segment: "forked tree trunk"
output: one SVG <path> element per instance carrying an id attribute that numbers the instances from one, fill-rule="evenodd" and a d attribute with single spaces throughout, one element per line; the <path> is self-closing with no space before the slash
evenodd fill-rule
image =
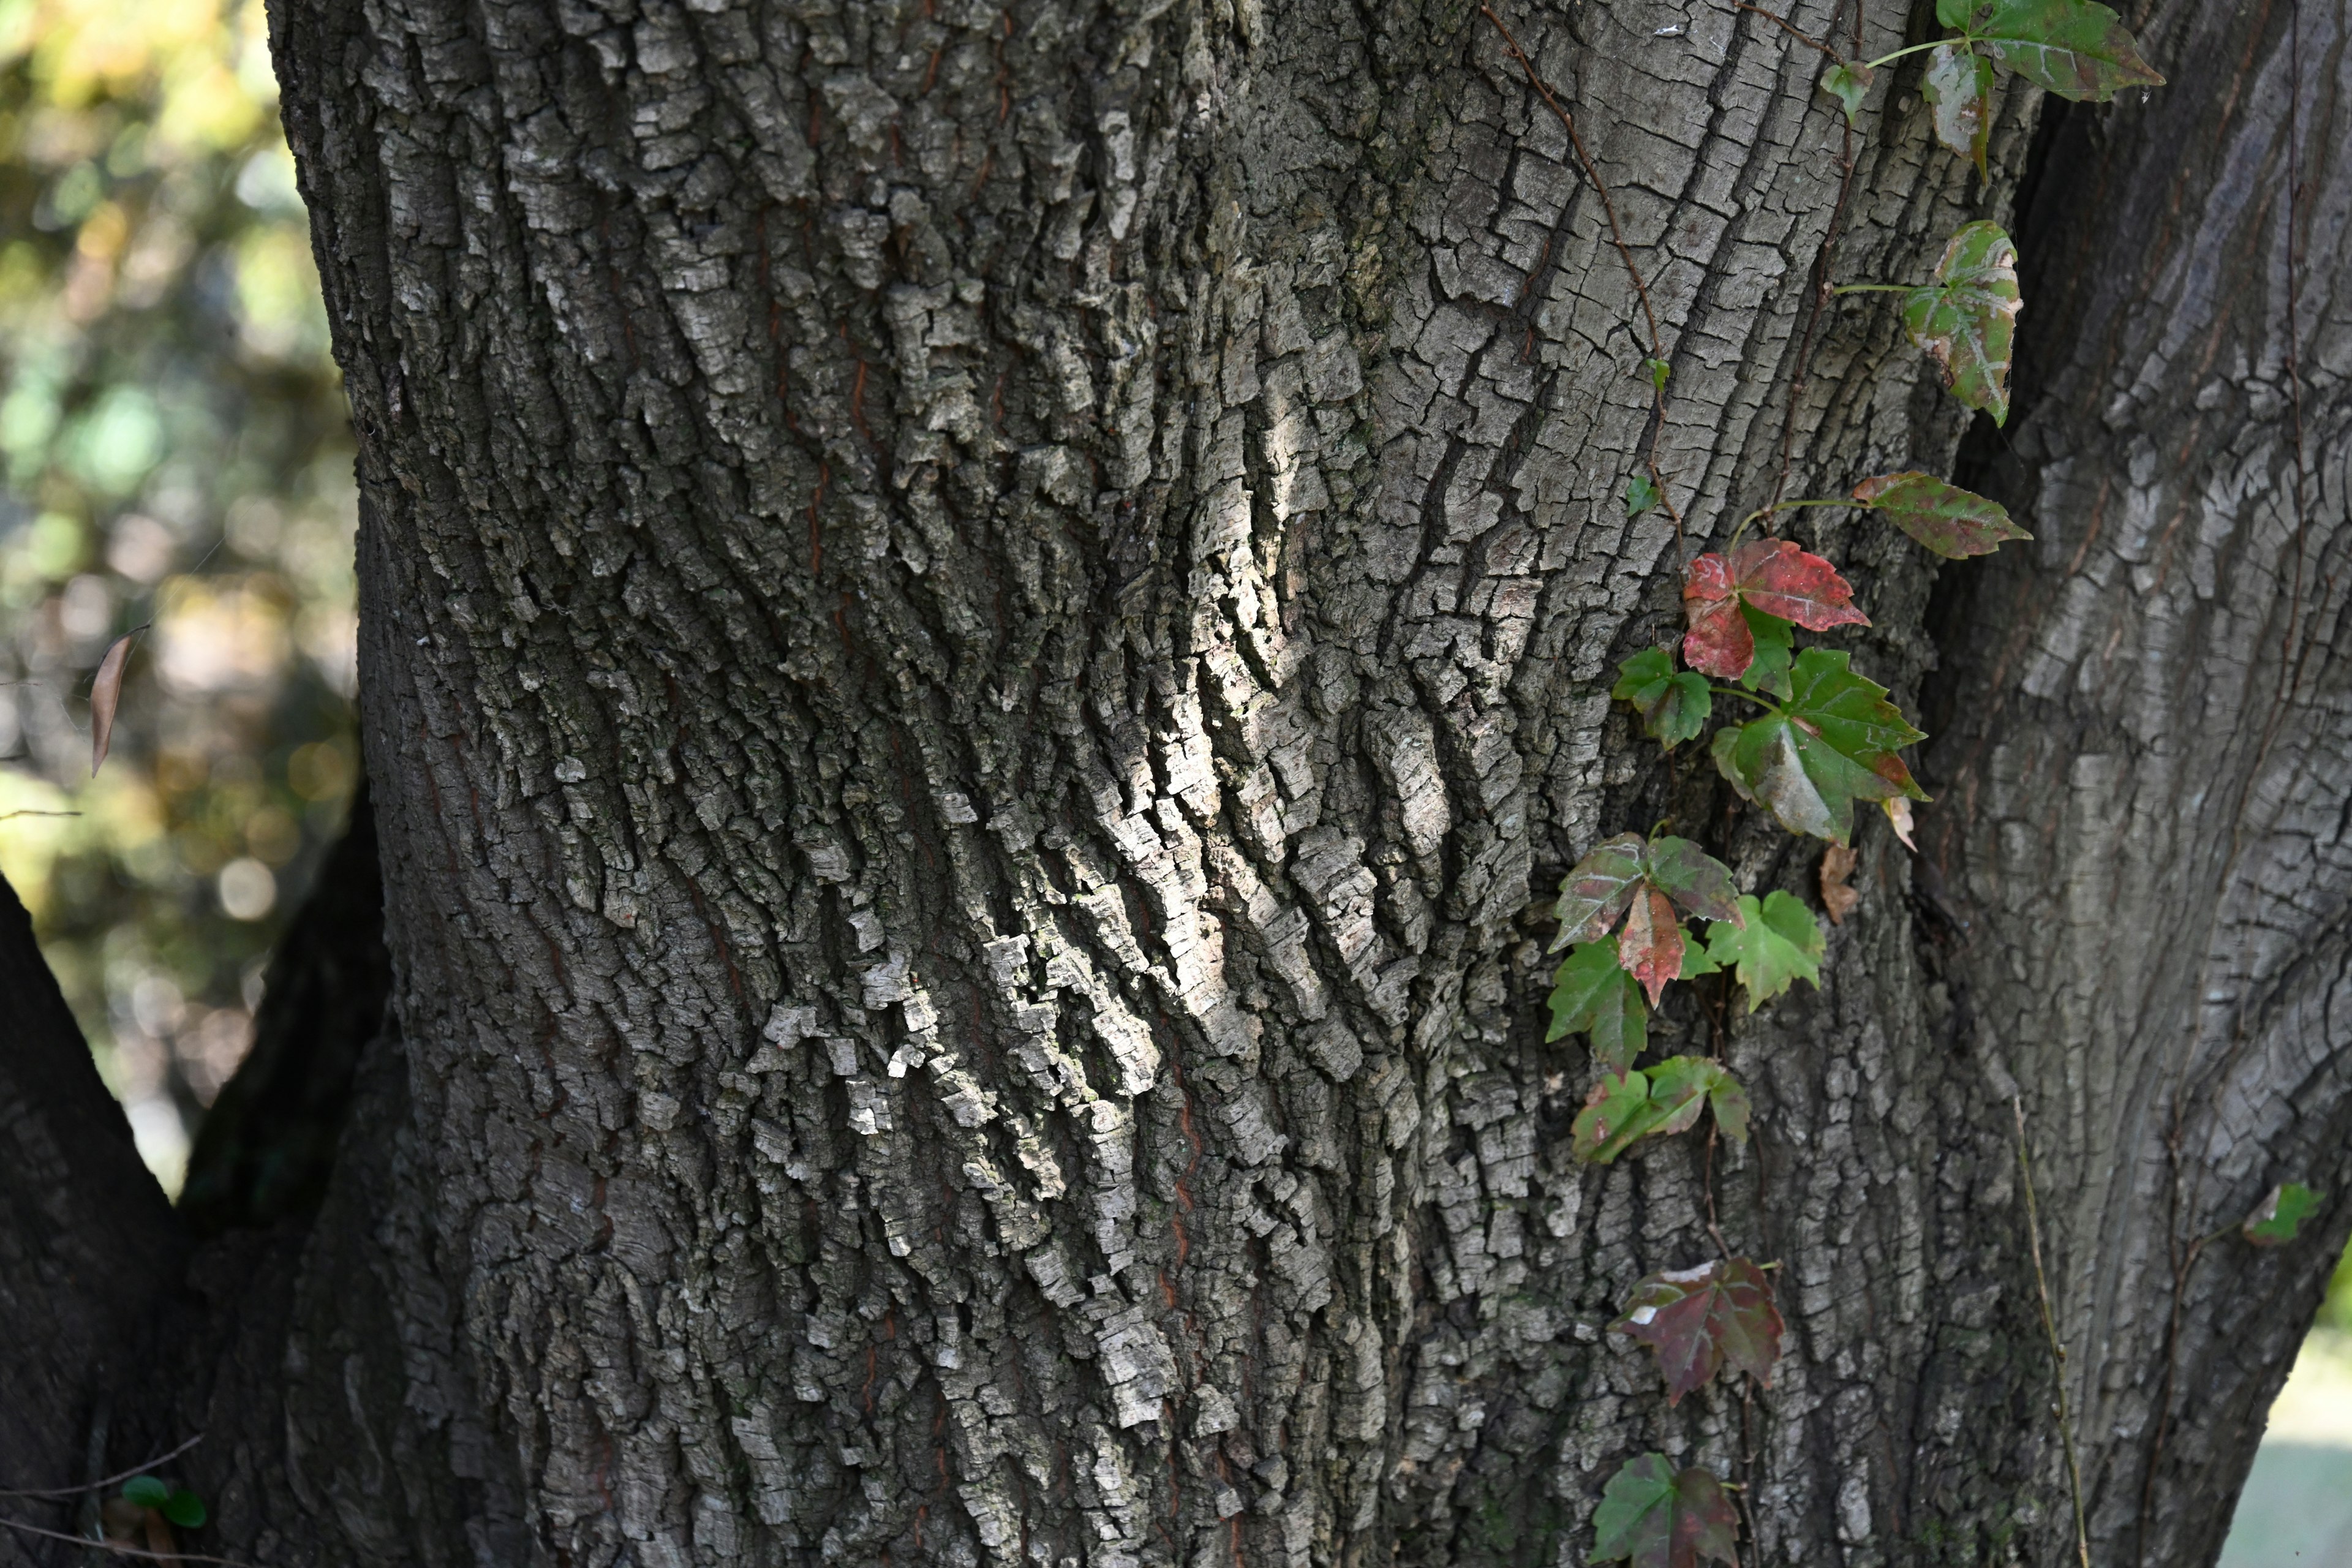
<path id="1" fill-rule="evenodd" d="M 2095 1562 L 2204 1564 L 2352 1205 L 2275 1255 L 2218 1239 L 2278 1179 L 2351 1183 L 2343 445 L 2341 15 L 2183 0 L 2133 20 L 2169 88 L 2060 117 L 2008 88 L 1989 183 L 1931 144 L 1914 59 L 1885 71 L 1852 139 L 1814 84 L 1822 58 L 1755 15 L 1600 0 L 1503 13 L 1573 110 L 1647 282 L 1673 368 L 1657 458 L 1684 527 L 1622 501 L 1651 438 L 1643 311 L 1565 136 L 1475 10 L 1455 4 L 453 4 L 285 0 L 272 36 L 362 449 L 362 689 L 400 1023 L 364 1064 L 333 1187 L 316 1220 L 212 1245 L 170 1321 L 194 1372 L 142 1436 L 203 1426 L 220 1542 L 268 1563 L 1477 1564 L 1581 1562 L 1600 1488 L 1622 1458 L 1656 1447 L 1739 1480 L 1749 1559 L 1783 1564 L 2055 1563 L 2075 1535 L 2018 1155 L 2022 1107 Z M 1597 837 L 1672 817 L 1756 889 L 1812 889 L 1819 854 L 1738 805 L 1689 752 L 1666 767 L 1606 696 L 1616 660 L 1671 633 L 1686 556 L 1755 506 L 1904 467 L 1951 472 L 1966 425 L 1879 295 L 1816 307 L 1826 240 L 1835 279 L 1918 279 L 1959 222 L 2011 216 L 2030 169 L 2019 414 L 1963 459 L 2040 538 L 1939 575 L 1906 540 L 1832 510 L 1790 526 L 1842 563 L 1873 616 L 1854 660 L 1930 715 L 1920 860 L 1866 826 L 1857 912 L 1832 933 L 1822 984 L 1747 1016 L 1670 1003 L 1659 1047 L 1722 1051 L 1757 1100 L 1751 1146 L 1686 1136 L 1601 1169 L 1570 1159 L 1566 1131 L 1593 1070 L 1580 1042 L 1544 1043 L 1546 895 Z M 1775 1258 L 1789 1347 L 1768 1393 L 1717 1385 L 1669 1410 L 1645 1352 L 1602 1330 L 1637 1275 L 1710 1257 Z M 1927 7 L 1801 0 L 1794 26 L 1876 55 L 1927 32 Z"/>

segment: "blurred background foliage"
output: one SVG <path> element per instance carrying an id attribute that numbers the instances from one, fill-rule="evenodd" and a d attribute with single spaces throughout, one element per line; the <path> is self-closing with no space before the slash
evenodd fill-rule
<path id="1" fill-rule="evenodd" d="M 292 164 L 279 127 L 260 0 L 0 0 L 0 866 L 24 899 L 109 1084 L 125 1102 L 148 1163 L 175 1191 L 194 1126 L 246 1050 L 266 953 L 341 820 L 355 777 L 352 452 Z M 88 692 L 96 664 L 115 637 L 142 626 L 106 766 L 91 780 Z"/>

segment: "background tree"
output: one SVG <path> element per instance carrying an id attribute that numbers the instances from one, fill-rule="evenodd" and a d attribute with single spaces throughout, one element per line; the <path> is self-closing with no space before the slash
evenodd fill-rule
<path id="1" fill-rule="evenodd" d="M 226 1178 L 200 1246 L 160 1205 L 58 1173 L 131 1155 L 82 1131 L 61 1012 L 25 1034 L 6 1215 L 24 1321 L 153 1325 L 13 1352 L 50 1392 L 10 1415 L 0 1460 L 60 1484 L 207 1433 L 179 1466 L 215 1505 L 206 1541 L 262 1562 L 1529 1563 L 1582 1559 L 1601 1481 L 1633 1453 L 1705 1459 L 1737 1481 L 1748 1551 L 1765 1563 L 2057 1562 L 2076 1533 L 2018 1159 L 2021 1108 L 2094 1560 L 2203 1563 L 2352 1209 L 2326 1210 L 2323 1244 L 2255 1252 L 2235 1228 L 2273 1183 L 2352 1178 L 2352 1059 L 2341 1048 L 2347 850 L 2338 343 L 2340 16 L 2181 0 L 2130 19 L 2170 87 L 2100 110 L 2001 89 L 1984 175 L 1933 147 L 1914 58 L 1883 69 L 1849 130 L 1810 44 L 1752 13 L 1586 3 L 1506 18 L 1574 112 L 1614 213 L 1488 23 L 1463 6 L 1170 5 L 358 6 L 289 2 L 272 37 L 361 450 L 362 681 L 398 1022 L 360 1056 L 351 990 L 302 973 L 372 974 L 363 898 L 281 955 L 250 1085 L 236 1157 L 336 1115 L 305 1048 L 354 1085 L 320 1206 L 266 1226 Z M 1760 503 L 1955 462 L 2038 537 L 1940 573 L 1889 530 L 1824 509 L 1797 527 L 1872 607 L 1842 645 L 1927 716 L 1919 858 L 1871 825 L 1819 985 L 1745 1016 L 1696 987 L 1653 1022 L 1663 1049 L 1720 1050 L 1756 1101 L 1750 1145 L 1685 1137 L 1603 1168 L 1570 1157 L 1586 1051 L 1543 1037 L 1549 889 L 1601 837 L 1666 818 L 1729 860 L 1746 890 L 1819 890 L 1818 859 L 1693 763 L 1662 764 L 1607 693 L 1616 662 L 1678 629 L 1681 563 Z M 1962 221 L 2016 215 L 2027 305 L 2007 434 L 1966 425 L 1883 300 L 1822 286 L 1919 279 Z M 1667 1407 L 1641 1347 L 1602 1331 L 1638 1276 L 1717 1254 L 1774 1258 L 1789 1339 L 1769 1392 L 1713 1386 Z M 1857 58 L 1935 36 L 1906 6 L 1801 4 L 1789 25 Z M 1626 482 L 1654 464 L 1667 505 L 1628 518 Z M 1659 419 L 1647 309 L 1671 373 Z"/>

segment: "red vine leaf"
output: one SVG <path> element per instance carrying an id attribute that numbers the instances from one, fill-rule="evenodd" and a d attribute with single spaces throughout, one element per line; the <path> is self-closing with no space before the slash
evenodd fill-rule
<path id="1" fill-rule="evenodd" d="M 1993 70 L 1991 60 L 1969 47 L 1963 39 L 1938 45 L 1931 53 L 1922 86 L 1923 94 L 1933 108 L 1933 124 L 1937 140 L 1948 149 L 1975 162 L 1981 175 L 1986 174 Z"/>
<path id="2" fill-rule="evenodd" d="M 1717 1477 L 1698 1466 L 1676 1472 L 1664 1456 L 1652 1452 L 1629 1461 L 1610 1479 L 1594 1516 L 1596 1544 L 1587 1562 L 1597 1563 L 1626 1559 L 1633 1568 L 1696 1568 L 1703 1560 L 1737 1565 L 1738 1514 Z"/>
<path id="3" fill-rule="evenodd" d="M 120 637 L 107 649 L 94 678 L 90 696 L 92 721 L 93 777 L 107 757 L 128 660 L 136 632 Z"/>
<path id="4" fill-rule="evenodd" d="M 1561 927 L 1552 944 L 1552 952 L 1573 943 L 1599 941 L 1612 932 L 1645 876 L 1643 837 L 1630 832 L 1604 841 L 1575 865 L 1565 879 L 1554 910 Z"/>
<path id="5" fill-rule="evenodd" d="M 1750 1259 L 1738 1258 L 1648 1275 L 1636 1284 L 1622 1315 L 1611 1327 L 1652 1348 L 1667 1384 L 1669 1406 L 1708 1382 L 1726 1365 L 1769 1386 L 1784 1330 L 1768 1275 Z"/>
<path id="6" fill-rule="evenodd" d="M 1884 514 L 1921 545 L 1946 558 L 1959 559 L 1992 552 L 2002 542 L 2032 538 L 2013 523 L 2005 509 L 1999 503 L 1920 472 L 1907 471 L 1866 479 L 1853 489 L 1855 500 Z"/>
<path id="7" fill-rule="evenodd" d="M 1679 977 L 1683 966 L 1685 938 L 1671 899 L 1654 884 L 1645 884 L 1632 900 L 1629 916 L 1619 940 L 1619 965 L 1643 988 L 1651 1006 L 1656 1006 L 1666 984 Z"/>
<path id="8" fill-rule="evenodd" d="M 1965 405 L 1990 412 L 1997 424 L 2004 424 L 2009 407 L 2005 384 L 2011 356 L 2015 320 L 2021 309 L 2014 246 L 2005 230 L 1989 221 L 1967 224 L 1951 237 L 1936 270 L 1936 282 L 1913 290 L 1905 298 L 1904 322 L 1909 337 L 1941 365 L 1946 384 Z"/>
<path id="9" fill-rule="evenodd" d="M 1727 556 L 1711 552 L 1695 558 L 1687 572 L 1684 594 L 1690 628 L 1684 641 L 1684 658 L 1696 671 L 1725 679 L 1741 678 L 1755 657 L 1755 635 L 1741 609 L 1744 605 L 1818 632 L 1843 625 L 1868 625 L 1867 618 L 1852 605 L 1852 589 L 1830 563 L 1789 541 L 1759 540 L 1742 546 Z"/>
<path id="10" fill-rule="evenodd" d="M 1551 947 L 1601 941 L 1643 891 L 1659 893 L 1695 917 L 1737 921 L 1741 918 L 1728 868 L 1686 840 L 1666 836 L 1645 841 L 1637 834 L 1623 834 L 1604 841 L 1572 868 L 1565 879 L 1554 910 L 1561 928 Z M 1672 909 L 1662 906 L 1647 914 L 1652 929 L 1675 927 Z M 1630 973 L 1635 967 L 1633 947 L 1624 947 L 1625 965 Z M 1665 979 L 1675 978 L 1676 964 L 1668 964 L 1663 973 Z"/>

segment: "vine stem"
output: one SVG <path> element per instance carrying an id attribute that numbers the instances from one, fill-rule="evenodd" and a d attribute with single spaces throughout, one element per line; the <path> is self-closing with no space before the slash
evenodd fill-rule
<path id="1" fill-rule="evenodd" d="M 2065 1352 L 2055 1326 L 2039 1238 L 2038 1210 L 2021 1093 L 2011 1098 L 2025 1192 L 2030 1248 L 2036 1279 L 2042 1320 L 2052 1352 L 2058 1424 L 2067 1471 L 2081 1568 L 2092 1568 L 2078 1463 L 2072 1434 L 2065 1384 Z"/>
<path id="2" fill-rule="evenodd" d="M 1828 291 L 1833 296 L 1870 292 L 1887 292 L 1908 293 L 1916 291 L 1916 286 L 1905 284 L 1864 283 L 1854 283 L 1834 287 Z"/>
<path id="3" fill-rule="evenodd" d="M 79 1486 L 46 1489 L 0 1489 L 0 1498 L 51 1500 L 68 1498 L 100 1489 L 129 1479 L 155 1468 L 184 1454 L 204 1440 L 204 1434 L 199 1433 L 170 1450 L 132 1468 Z M 37 813 L 32 815 L 79 815 L 76 814 Z"/>
<path id="4" fill-rule="evenodd" d="M 1874 70 L 1901 58 L 1953 43 L 1968 41 L 1964 38 L 1947 38 L 1928 41 L 1903 47 L 1867 62 L 1863 68 Z"/>
<path id="5" fill-rule="evenodd" d="M 1774 23 L 1793 37 L 1835 61 L 1843 63 L 1843 58 L 1831 46 L 1801 31 L 1786 18 L 1775 13 L 1749 4 L 1743 0 L 1733 0 L 1738 10 L 1751 13 Z"/>
<path id="6" fill-rule="evenodd" d="M 225 1568 L 256 1568 L 251 1564 L 237 1560 L 189 1552 L 161 1552 L 133 1547 L 110 1540 L 94 1540 L 47 1529 L 0 1517 L 0 1525 L 35 1536 L 75 1544 L 94 1551 L 102 1551 L 115 1555 L 162 1563 L 191 1563 L 218 1564 Z"/>
<path id="7" fill-rule="evenodd" d="M 1583 141 L 1573 118 L 1538 72 L 1512 33 L 1490 5 L 1481 4 L 1480 10 L 1503 39 L 1507 56 L 1518 64 L 1528 84 L 1564 127 L 1581 171 L 1600 199 L 1610 227 L 1612 238 L 1635 289 L 1648 330 L 1653 361 L 1669 363 L 1646 282 L 1624 237 L 1611 192 Z M 1664 385 L 1654 376 L 1651 431 L 1644 466 L 1680 539 L 1685 525 L 1657 464 L 1657 447 L 1663 434 L 1665 405 Z"/>
<path id="8" fill-rule="evenodd" d="M 1737 547 L 1749 525 L 1778 511 L 1814 507 L 1855 506 L 1864 504 L 1849 498 L 1802 499 L 1792 501 L 1778 501 L 1751 512 L 1742 519 L 1724 548 L 1726 555 Z"/>

